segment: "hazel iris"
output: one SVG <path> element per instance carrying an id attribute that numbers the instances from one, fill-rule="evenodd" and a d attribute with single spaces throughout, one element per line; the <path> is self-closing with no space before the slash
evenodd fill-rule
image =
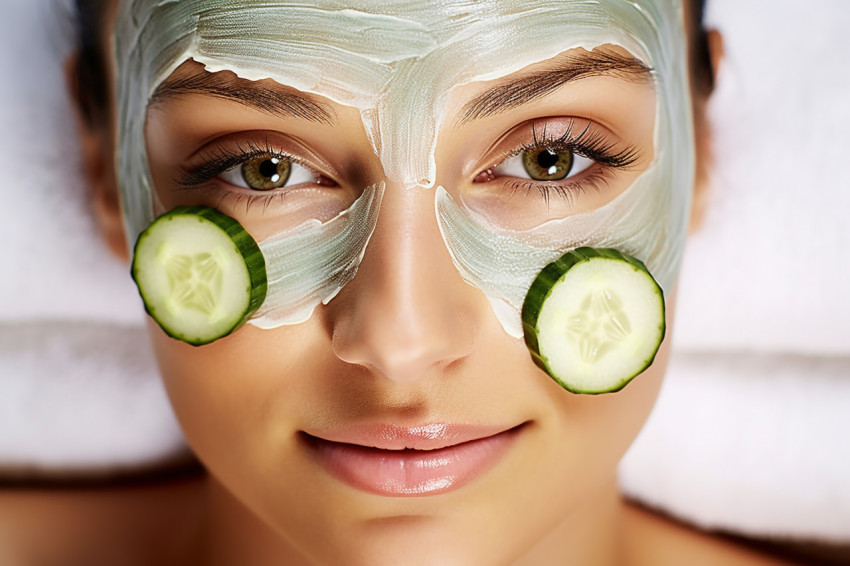
<path id="1" fill-rule="evenodd" d="M 573 154 L 568 151 L 557 151 L 547 148 L 536 148 L 522 152 L 522 159 L 525 170 L 532 179 L 542 181 L 556 181 L 566 178 L 573 166 L 574 158 Z"/>
<path id="2" fill-rule="evenodd" d="M 245 161 L 241 166 L 241 172 L 243 179 L 248 186 L 253 189 L 262 191 L 275 189 L 284 186 L 289 178 L 291 173 L 291 162 L 285 159 L 269 155 L 262 155 Z"/>

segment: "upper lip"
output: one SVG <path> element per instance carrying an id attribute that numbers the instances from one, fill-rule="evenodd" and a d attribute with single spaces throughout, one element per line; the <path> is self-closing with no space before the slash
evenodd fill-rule
<path id="1" fill-rule="evenodd" d="M 490 437 L 516 428 L 521 425 L 477 425 L 442 423 L 436 422 L 413 426 L 406 426 L 391 424 L 379 424 L 355 425 L 341 429 L 310 431 L 303 431 L 306 435 L 322 440 L 385 450 L 435 450 Z"/>

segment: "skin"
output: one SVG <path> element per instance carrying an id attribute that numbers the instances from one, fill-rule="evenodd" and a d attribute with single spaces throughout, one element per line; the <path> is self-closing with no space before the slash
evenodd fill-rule
<path id="1" fill-rule="evenodd" d="M 568 395 L 532 363 L 523 342 L 510 338 L 498 324 L 484 294 L 462 281 L 440 237 L 433 209 L 434 190 L 408 190 L 391 182 L 387 185 L 378 224 L 356 278 L 326 307 L 320 307 L 306 323 L 263 331 L 247 325 L 231 336 L 199 349 L 168 338 L 156 327 L 151 328 L 159 364 L 175 411 L 194 451 L 216 476 L 212 483 L 215 503 L 225 510 L 244 505 L 283 537 L 269 536 L 269 542 L 288 563 L 394 564 L 413 551 L 427 565 L 520 563 L 529 552 L 558 556 L 563 552 L 595 554 L 601 546 L 592 543 L 613 520 L 599 503 L 613 495 L 615 466 L 648 414 L 662 380 L 669 343 L 654 366 L 620 394 L 597 396 Z M 320 467 L 298 432 L 381 423 L 415 426 L 433 422 L 496 425 L 503 429 L 523 425 L 512 449 L 495 468 L 462 489 L 431 497 L 409 498 L 368 495 L 341 484 Z M 304 187 L 318 200 L 334 200 L 333 194 L 383 178 L 356 111 L 333 104 L 338 126 L 317 126 L 302 119 L 273 117 L 233 102 L 202 95 L 189 95 L 160 103 L 148 113 L 147 140 L 153 181 L 165 209 L 181 204 L 212 204 L 228 188 L 216 183 L 211 190 L 185 191 L 172 182 L 185 159 L 220 133 L 264 129 L 297 137 L 336 168 L 322 173 L 336 180 L 339 188 Z M 457 191 L 478 190 L 470 181 L 494 159 L 485 149 L 501 133 L 520 123 L 519 136 L 532 137 L 527 122 L 568 106 L 578 118 L 588 115 L 609 126 L 611 143 L 640 146 L 642 160 L 631 170 L 610 176 L 611 192 L 580 197 L 578 208 L 616 195 L 651 162 L 654 96 L 651 84 L 593 77 L 562 88 L 553 96 L 480 123 L 458 127 L 450 117 L 439 135 L 438 182 Z M 227 198 L 218 206 L 238 218 L 261 239 L 278 213 L 276 204 L 246 211 L 242 201 Z M 493 84 L 480 84 L 458 93 L 450 115 L 456 115 L 464 103 Z M 524 207 L 545 206 L 545 202 L 522 197 Z M 184 74 L 203 72 L 196 63 L 179 69 Z M 646 119 L 631 120 L 636 105 L 643 108 Z M 608 562 L 614 558 L 598 556 L 585 563 Z M 469 544 L 467 533 L 475 531 L 477 544 Z M 525 517 L 520 530 L 515 517 Z M 561 552 L 545 551 L 554 544 Z"/>
<path id="2" fill-rule="evenodd" d="M 80 529 L 70 536 L 59 518 L 40 524 L 63 534 L 61 556 L 87 557 L 88 562 L 241 564 L 393 564 L 414 563 L 423 565 L 674 564 L 685 554 L 706 552 L 724 564 L 779 564 L 701 535 L 684 534 L 664 521 L 624 506 L 616 492 L 616 465 L 650 412 L 662 380 L 671 342 L 666 339 L 654 364 L 621 393 L 597 396 L 569 395 L 533 364 L 523 343 L 506 335 L 482 293 L 461 280 L 441 239 L 433 210 L 434 190 L 407 190 L 388 182 L 377 227 L 355 279 L 303 324 L 262 331 L 247 324 L 229 337 L 199 349 L 171 339 L 151 322 L 151 334 L 169 397 L 192 448 L 211 473 L 202 479 L 139 490 L 5 497 L 4 508 L 28 510 L 37 523 L 73 507 Z M 337 185 L 316 185 L 304 191 L 336 205 L 384 177 L 356 111 L 327 101 L 338 121 L 334 128 L 268 114 L 211 96 L 193 95 L 170 99 L 148 110 L 147 137 L 152 176 L 163 210 L 181 204 L 213 204 L 240 219 L 258 240 L 275 232 L 269 217 L 286 214 L 270 206 L 264 216 L 232 199 L 221 201 L 221 183 L 213 190 L 181 191 L 173 180 L 201 146 L 213 138 L 262 129 L 302 140 L 317 155 L 304 161 Z M 512 447 L 492 469 L 460 489 L 426 497 L 384 497 L 355 490 L 324 472 L 300 433 L 364 423 L 392 423 L 411 426 L 434 422 L 520 426 Z M 580 81 L 519 109 L 461 127 L 454 119 L 466 101 L 493 84 L 471 84 L 453 93 L 452 107 L 439 135 L 437 182 L 467 195 L 482 190 L 473 180 L 497 159 L 492 142 L 519 124 L 517 137 L 530 137 L 529 121 L 571 116 L 604 128 L 612 143 L 637 147 L 640 157 L 632 170 L 612 172 L 605 191 L 577 195 L 572 211 L 596 208 L 626 188 L 652 160 L 653 87 L 605 76 Z M 121 251 L 122 239 L 113 172 L 114 123 L 99 129 L 83 128 L 84 150 L 93 184 L 95 207 L 110 247 Z M 109 559 L 99 554 L 106 532 L 123 542 Z M 21 564 L 36 563 L 35 543 L 17 545 Z M 25 520 L 4 529 L 34 542 Z M 203 72 L 190 62 L 175 73 Z M 130 511 L 135 520 L 114 521 Z M 667 298 L 672 319 L 675 298 Z"/>

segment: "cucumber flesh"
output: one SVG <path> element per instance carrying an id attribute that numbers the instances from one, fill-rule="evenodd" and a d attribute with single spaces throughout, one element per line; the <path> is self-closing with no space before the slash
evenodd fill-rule
<path id="1" fill-rule="evenodd" d="M 169 336 L 194 345 L 207 344 L 229 334 L 244 323 L 259 307 L 265 298 L 267 287 L 265 260 L 256 242 L 236 220 L 210 207 L 179 207 L 159 217 L 140 234 L 135 246 L 131 273 L 149 314 Z"/>
<path id="2" fill-rule="evenodd" d="M 595 394 L 618 391 L 651 365 L 665 335 L 666 327 L 663 291 L 641 261 L 615 250 L 582 247 L 567 253 L 544 268 L 532 284 L 524 302 L 522 316 L 526 343 L 535 362 L 564 388 L 574 393 Z"/>

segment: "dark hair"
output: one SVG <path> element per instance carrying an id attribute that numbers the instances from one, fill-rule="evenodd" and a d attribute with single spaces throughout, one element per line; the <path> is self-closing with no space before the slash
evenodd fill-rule
<path id="1" fill-rule="evenodd" d="M 708 31 L 704 25 L 705 5 L 705 0 L 690 0 L 691 9 L 689 25 L 692 32 L 690 37 L 689 54 L 692 77 L 692 85 L 698 95 L 706 96 L 710 94 L 714 86 L 714 75 L 708 39 Z"/>
<path id="2" fill-rule="evenodd" d="M 76 79 L 75 93 L 84 118 L 91 126 L 105 122 L 109 117 L 107 113 L 110 91 L 107 82 L 107 71 L 103 32 L 105 28 L 108 0 L 75 0 L 76 14 L 76 34 L 77 56 L 75 73 Z M 689 49 L 692 84 L 696 94 L 706 96 L 711 92 L 714 82 L 709 50 L 707 32 L 703 24 L 705 0 L 687 0 L 691 3 L 690 20 L 689 24 L 692 30 Z"/>
<path id="3" fill-rule="evenodd" d="M 74 73 L 75 78 L 74 93 L 84 119 L 90 126 L 105 122 L 108 118 L 107 112 L 109 94 L 104 37 L 105 22 L 108 0 L 75 0 L 76 15 L 75 26 L 76 59 Z"/>

